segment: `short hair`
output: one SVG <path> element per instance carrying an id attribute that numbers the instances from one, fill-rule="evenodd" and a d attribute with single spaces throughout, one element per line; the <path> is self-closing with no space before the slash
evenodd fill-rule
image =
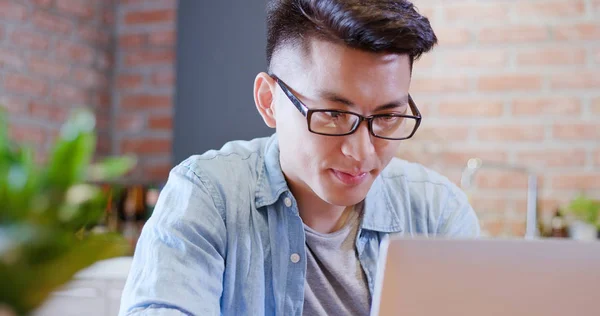
<path id="1" fill-rule="evenodd" d="M 409 54 L 411 66 L 423 54 L 431 50 L 437 43 L 437 38 L 427 17 L 420 14 L 411 2 L 404 0 L 270 0 L 267 6 L 267 44 L 266 51 L 267 63 L 270 69 L 273 55 L 284 45 L 299 45 L 308 51 L 308 37 L 343 44 L 360 50 L 377 53 Z"/>

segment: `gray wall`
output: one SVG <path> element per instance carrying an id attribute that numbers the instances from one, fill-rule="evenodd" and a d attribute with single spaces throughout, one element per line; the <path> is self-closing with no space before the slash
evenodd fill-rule
<path id="1" fill-rule="evenodd" d="M 253 82 L 257 72 L 266 71 L 265 48 L 266 44 L 265 1 L 247 0 L 180 0 L 178 10 L 177 78 L 175 102 L 173 151 L 176 164 L 193 154 L 202 153 L 210 149 L 218 149 L 227 141 L 239 139 L 247 140 L 257 137 L 271 135 L 274 131 L 266 126 L 260 117 L 254 104 L 252 92 Z"/>

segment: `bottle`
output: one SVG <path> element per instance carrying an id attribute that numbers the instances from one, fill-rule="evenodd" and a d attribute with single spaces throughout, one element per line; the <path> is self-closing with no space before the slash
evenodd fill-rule
<path id="1" fill-rule="evenodd" d="M 127 239 L 133 251 L 134 251 L 141 231 L 139 222 L 143 220 L 145 210 L 144 199 L 144 187 L 137 185 L 127 189 L 122 205 L 122 212 L 121 216 L 123 221 L 122 232 L 123 236 Z"/>
<path id="2" fill-rule="evenodd" d="M 568 231 L 566 222 L 559 209 L 557 209 L 554 215 L 551 220 L 551 237 L 556 238 L 567 238 L 568 236 Z"/>

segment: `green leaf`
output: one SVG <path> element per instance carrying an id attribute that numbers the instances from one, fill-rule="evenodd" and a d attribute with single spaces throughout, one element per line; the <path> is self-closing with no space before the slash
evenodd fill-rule
<path id="1" fill-rule="evenodd" d="M 134 167 L 136 163 L 136 158 L 131 156 L 124 157 L 111 157 L 107 158 L 100 162 L 92 164 L 88 170 L 87 179 L 93 182 L 98 182 L 112 180 L 116 179 L 124 175 Z"/>
<path id="2" fill-rule="evenodd" d="M 87 168 L 93 156 L 96 143 L 96 137 L 93 131 L 95 124 L 93 116 L 90 112 L 84 111 L 79 112 L 75 112 L 61 130 L 61 133 L 52 153 L 47 176 L 47 184 L 59 190 L 63 191 L 72 184 L 83 180 Z"/>

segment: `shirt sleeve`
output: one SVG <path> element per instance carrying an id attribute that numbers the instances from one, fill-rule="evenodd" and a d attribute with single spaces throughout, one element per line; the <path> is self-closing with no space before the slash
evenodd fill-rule
<path id="1" fill-rule="evenodd" d="M 439 227 L 437 234 L 448 237 L 465 238 L 476 238 L 480 236 L 480 225 L 476 214 L 469 202 L 465 193 L 457 187 L 450 186 L 449 195 L 442 212 L 438 227 Z"/>
<path id="2" fill-rule="evenodd" d="M 120 316 L 143 315 L 220 315 L 220 302 L 223 286 L 224 258 L 226 249 L 226 231 L 224 215 L 219 209 L 223 210 L 223 205 L 211 184 L 200 173 L 185 165 L 179 165 L 171 171 L 167 183 L 162 191 L 152 216 L 144 226 L 136 248 L 131 267 L 121 299 Z"/>

